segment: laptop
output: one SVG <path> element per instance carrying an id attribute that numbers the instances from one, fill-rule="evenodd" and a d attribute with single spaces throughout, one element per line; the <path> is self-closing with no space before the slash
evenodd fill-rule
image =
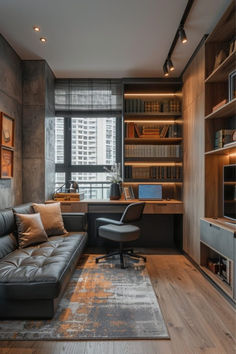
<path id="1" fill-rule="evenodd" d="M 156 185 L 148 184 L 140 184 L 138 187 L 138 199 L 141 200 L 162 200 L 162 185 L 160 184 Z"/>

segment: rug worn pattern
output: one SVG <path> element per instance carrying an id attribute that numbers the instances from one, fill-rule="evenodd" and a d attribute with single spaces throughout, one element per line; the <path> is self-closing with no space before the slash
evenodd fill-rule
<path id="1" fill-rule="evenodd" d="M 74 340 L 109 339 L 154 339 L 169 338 L 168 334 L 156 296 L 152 287 L 150 279 L 143 263 L 129 263 L 128 268 L 122 269 L 112 259 L 110 262 L 95 264 L 95 255 L 84 256 L 74 273 L 62 299 L 59 304 L 55 315 L 52 320 L 26 320 L 20 321 L 8 320 L 0 322 L 0 340 Z"/>

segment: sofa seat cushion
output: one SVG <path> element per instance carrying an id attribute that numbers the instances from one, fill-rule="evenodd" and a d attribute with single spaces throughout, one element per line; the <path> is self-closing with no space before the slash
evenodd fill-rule
<path id="1" fill-rule="evenodd" d="M 59 294 L 64 281 L 73 270 L 80 254 L 84 248 L 88 235 L 84 232 L 74 232 L 66 235 L 49 237 L 49 241 L 40 244 L 36 246 L 16 250 L 0 260 L 0 297 L 8 297 L 14 299 L 44 299 L 56 298 Z"/>

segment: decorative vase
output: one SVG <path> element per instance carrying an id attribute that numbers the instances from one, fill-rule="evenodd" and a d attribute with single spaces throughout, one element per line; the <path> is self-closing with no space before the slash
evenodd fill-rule
<path id="1" fill-rule="evenodd" d="M 120 199 L 121 195 L 120 188 L 120 184 L 118 183 L 112 183 L 110 187 L 110 200 L 116 200 Z"/>

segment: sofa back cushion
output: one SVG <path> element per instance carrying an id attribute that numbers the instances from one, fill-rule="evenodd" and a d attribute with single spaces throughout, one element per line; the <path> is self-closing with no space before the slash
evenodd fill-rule
<path id="1" fill-rule="evenodd" d="M 16 239 L 14 235 L 14 232 L 16 228 L 15 223 L 13 211 L 10 209 L 0 210 L 0 259 L 4 257 L 8 254 L 15 250 L 17 248 L 17 244 Z"/>

